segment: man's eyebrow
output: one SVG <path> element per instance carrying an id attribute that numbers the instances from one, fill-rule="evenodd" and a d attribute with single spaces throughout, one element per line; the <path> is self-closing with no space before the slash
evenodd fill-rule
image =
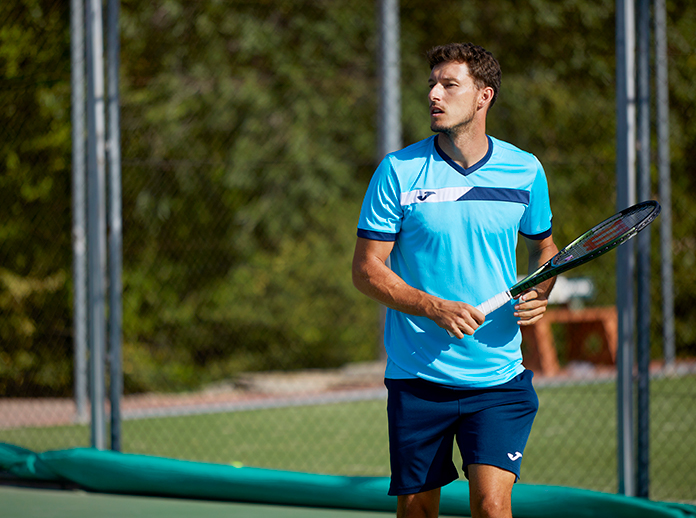
<path id="1" fill-rule="evenodd" d="M 458 78 L 454 77 L 450 77 L 446 76 L 448 77 L 442 77 L 439 79 L 439 82 L 453 81 L 458 82 L 459 80 Z M 436 83 L 437 81 L 431 78 L 429 78 L 428 83 Z"/>

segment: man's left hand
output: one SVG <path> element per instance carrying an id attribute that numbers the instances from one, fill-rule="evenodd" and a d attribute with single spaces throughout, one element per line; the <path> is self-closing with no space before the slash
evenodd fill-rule
<path id="1" fill-rule="evenodd" d="M 546 296 L 535 289 L 531 289 L 520 296 L 517 303 L 514 307 L 515 311 L 514 315 L 519 318 L 518 323 L 521 326 L 527 326 L 532 325 L 540 320 L 546 311 L 548 304 L 548 300 Z"/>

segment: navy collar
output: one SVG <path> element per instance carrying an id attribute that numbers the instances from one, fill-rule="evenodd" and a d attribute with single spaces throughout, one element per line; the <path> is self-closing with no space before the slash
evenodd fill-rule
<path id="1" fill-rule="evenodd" d="M 434 137 L 435 148 L 440 157 L 458 172 L 463 175 L 466 176 L 474 172 L 487 163 L 491 156 L 493 151 L 493 140 L 487 135 L 486 135 L 488 142 L 488 149 L 486 155 L 478 162 L 470 167 L 465 169 L 459 165 L 444 152 L 439 145 L 437 136 Z"/>

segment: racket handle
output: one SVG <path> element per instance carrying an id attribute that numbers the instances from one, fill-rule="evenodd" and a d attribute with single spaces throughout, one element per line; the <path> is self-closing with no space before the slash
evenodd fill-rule
<path id="1" fill-rule="evenodd" d="M 511 300 L 512 300 L 512 296 L 509 290 L 506 290 L 485 301 L 475 308 L 487 315 L 499 308 Z"/>
<path id="2" fill-rule="evenodd" d="M 513 298 L 509 290 L 506 290 L 485 301 L 475 308 L 479 310 L 485 315 L 489 314 L 502 306 Z M 456 337 L 453 333 L 447 330 L 448 335 L 451 337 Z"/>

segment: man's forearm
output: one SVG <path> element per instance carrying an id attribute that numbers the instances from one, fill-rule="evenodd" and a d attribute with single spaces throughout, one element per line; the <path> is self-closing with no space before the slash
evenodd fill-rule
<path id="1" fill-rule="evenodd" d="M 558 250 L 552 238 L 549 237 L 531 246 L 528 241 L 529 259 L 529 274 L 535 272 L 538 268 L 556 255 Z M 555 277 L 554 277 L 536 286 L 535 289 L 547 299 L 555 283 Z"/>

